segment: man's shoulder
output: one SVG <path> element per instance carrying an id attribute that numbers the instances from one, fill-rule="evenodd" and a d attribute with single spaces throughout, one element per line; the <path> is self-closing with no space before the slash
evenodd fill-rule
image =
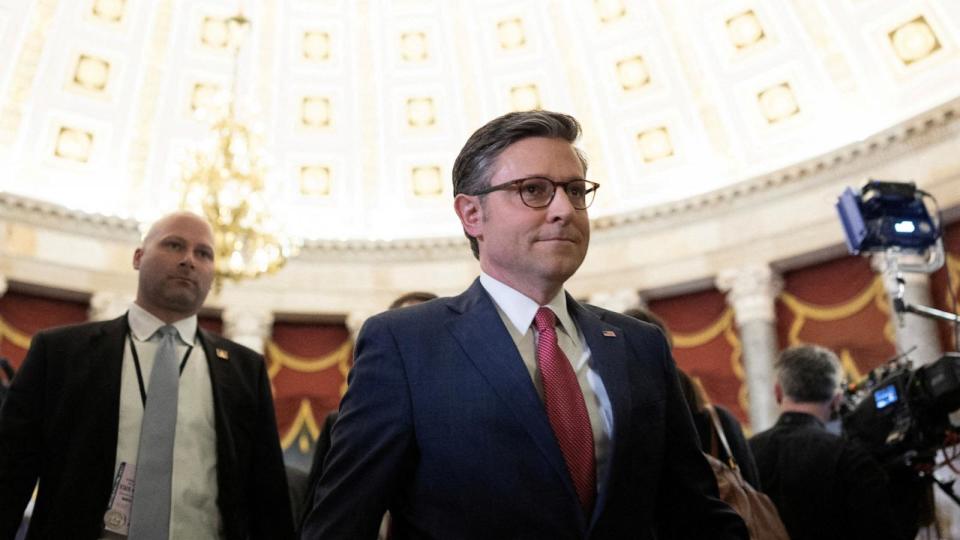
<path id="1" fill-rule="evenodd" d="M 257 360 L 262 360 L 263 356 L 262 354 L 246 346 L 210 331 L 200 329 L 200 333 L 209 346 L 216 354 L 220 355 L 222 351 L 230 357 L 234 357 L 247 358 Z"/>
<path id="2" fill-rule="evenodd" d="M 99 321 L 60 325 L 46 328 L 37 332 L 33 339 L 38 339 L 54 341 L 65 339 L 69 339 L 74 340 L 83 336 L 94 336 L 110 330 L 122 330 L 125 326 L 125 317 L 122 316 L 115 319 L 103 321 Z"/>

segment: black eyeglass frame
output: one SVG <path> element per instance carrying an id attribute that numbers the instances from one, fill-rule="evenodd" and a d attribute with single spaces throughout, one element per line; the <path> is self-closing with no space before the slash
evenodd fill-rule
<path id="1" fill-rule="evenodd" d="M 486 195 L 498 191 L 503 191 L 515 188 L 523 203 L 528 207 L 534 209 L 538 209 L 548 207 L 555 198 L 558 188 L 562 188 L 566 194 L 572 206 L 578 210 L 585 210 L 591 206 L 595 198 L 595 192 L 600 187 L 599 183 L 583 179 L 576 179 L 564 182 L 558 182 L 542 176 L 530 176 L 501 183 L 495 186 L 492 186 L 471 195 L 479 196 Z M 522 188 L 523 183 L 531 180 L 544 180 L 552 185 L 553 190 L 548 200 L 543 204 L 538 206 L 534 206 L 527 202 L 523 195 Z M 567 186 L 576 182 L 584 182 L 584 199 L 586 200 L 588 195 L 593 194 L 582 208 L 578 208 L 574 203 L 573 199 L 567 190 Z"/>

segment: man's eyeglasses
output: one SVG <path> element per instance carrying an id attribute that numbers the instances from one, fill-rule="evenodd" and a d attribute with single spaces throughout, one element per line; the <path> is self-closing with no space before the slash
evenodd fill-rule
<path id="1" fill-rule="evenodd" d="M 529 177 L 506 182 L 487 188 L 476 193 L 473 195 L 484 195 L 497 191 L 515 189 L 519 192 L 522 202 L 527 206 L 535 209 L 547 207 L 553 202 L 558 186 L 564 190 L 570 203 L 575 209 L 584 210 L 592 204 L 599 184 L 588 180 L 574 180 L 566 182 L 556 182 L 547 178 L 539 177 Z"/>

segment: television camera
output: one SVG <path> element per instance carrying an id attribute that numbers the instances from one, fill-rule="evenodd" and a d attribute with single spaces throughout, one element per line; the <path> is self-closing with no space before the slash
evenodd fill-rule
<path id="1" fill-rule="evenodd" d="M 960 429 L 950 421 L 950 415 L 960 408 L 960 353 L 948 352 L 936 361 L 916 368 L 904 353 L 874 370 L 864 379 L 846 389 L 841 414 L 845 434 L 859 442 L 887 467 L 904 467 L 934 480 L 955 502 L 960 503 L 952 488 L 932 476 L 938 450 L 944 450 L 947 464 L 953 467 L 947 449 L 956 449 L 960 439 Z M 884 278 L 896 285 L 892 303 L 897 315 L 912 314 L 953 323 L 956 331 L 960 318 L 956 314 L 908 302 L 904 296 L 903 272 L 931 273 L 940 268 L 945 261 L 939 212 L 932 196 L 908 182 L 870 180 L 858 193 L 847 187 L 835 205 L 845 233 L 848 250 L 854 254 L 882 253 Z"/>

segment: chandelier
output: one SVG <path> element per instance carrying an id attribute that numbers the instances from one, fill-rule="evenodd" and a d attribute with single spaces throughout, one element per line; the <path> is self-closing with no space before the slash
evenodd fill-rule
<path id="1" fill-rule="evenodd" d="M 239 55 L 243 39 L 250 25 L 249 20 L 238 14 L 226 20 L 234 55 L 232 90 L 225 111 L 212 123 L 210 140 L 193 152 L 183 168 L 180 190 L 180 207 L 204 216 L 213 228 L 215 256 L 215 290 L 220 290 L 224 279 L 238 281 L 276 272 L 298 251 L 299 241 L 285 234 L 282 226 L 270 211 L 269 204 L 266 157 L 259 135 L 238 119 L 236 108 Z"/>

